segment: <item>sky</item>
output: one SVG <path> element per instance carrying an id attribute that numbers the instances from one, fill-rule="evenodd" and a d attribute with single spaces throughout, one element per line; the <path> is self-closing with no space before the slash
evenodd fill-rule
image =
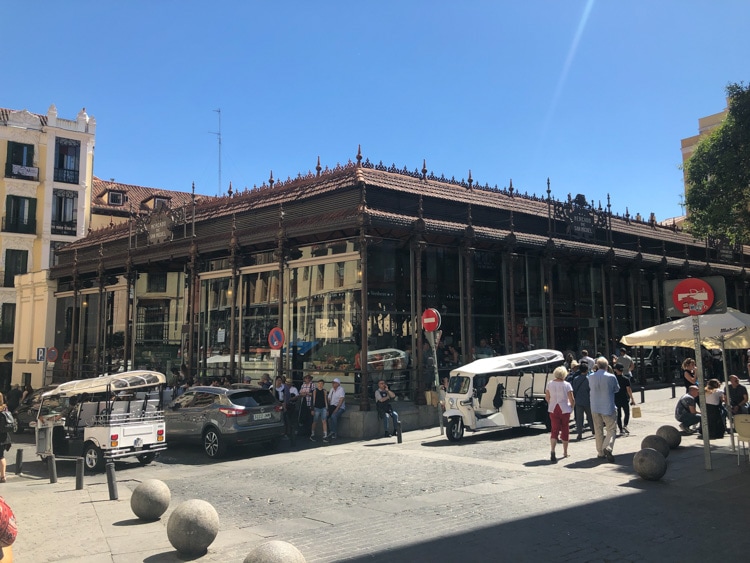
<path id="1" fill-rule="evenodd" d="M 94 175 L 123 183 L 185 191 L 209 195 L 261 185 L 272 174 L 276 180 L 314 171 L 319 156 L 324 168 L 355 160 L 358 147 L 369 161 L 420 171 L 424 160 L 430 172 L 459 180 L 471 174 L 476 184 L 507 187 L 511 180 L 516 191 L 546 196 L 547 177 L 555 199 L 584 194 L 588 200 L 605 205 L 609 194 L 613 213 L 655 214 L 658 221 L 683 214 L 680 140 L 698 133 L 698 119 L 726 109 L 726 84 L 750 81 L 750 3 L 745 0 L 535 0 L 513 1 L 382 0 L 370 2 L 134 0 L 119 3 L 77 0 L 62 2 L 0 0 L 3 14 L 14 16 L 1 27 L 6 67 L 0 79 L 0 107 L 45 114 L 52 103 L 62 118 L 73 119 L 83 106 L 97 122 Z"/>

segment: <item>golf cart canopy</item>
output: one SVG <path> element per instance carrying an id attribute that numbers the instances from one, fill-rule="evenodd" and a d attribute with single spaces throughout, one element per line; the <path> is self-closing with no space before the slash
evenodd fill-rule
<path id="1" fill-rule="evenodd" d="M 549 364 L 555 362 L 564 363 L 564 357 L 562 353 L 556 350 L 542 349 L 538 349 L 514 354 L 479 359 L 451 371 L 451 375 L 466 375 L 470 376 L 480 374 L 509 372 L 516 371 L 529 371 L 535 367 Z"/>
<path id="2" fill-rule="evenodd" d="M 133 390 L 166 384 L 166 376 L 159 372 L 144 370 L 138 370 L 93 378 L 71 381 L 61 384 L 56 388 L 44 394 L 44 397 L 55 395 L 70 396 L 86 393 L 93 395 L 99 393 Z"/>

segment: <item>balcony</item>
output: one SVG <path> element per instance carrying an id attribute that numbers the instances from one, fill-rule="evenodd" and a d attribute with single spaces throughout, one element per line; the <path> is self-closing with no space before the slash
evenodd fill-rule
<path id="1" fill-rule="evenodd" d="M 55 168 L 54 171 L 54 181 L 59 182 L 73 184 L 79 184 L 79 170 L 71 170 L 67 169 Z"/>
<path id="2" fill-rule="evenodd" d="M 77 234 L 77 221 L 59 221 L 53 219 L 51 223 L 51 234 L 57 235 L 61 235 L 74 236 Z"/>
<path id="3" fill-rule="evenodd" d="M 32 181 L 38 181 L 39 175 L 39 171 L 38 167 L 25 166 L 8 162 L 6 163 L 5 176 L 7 178 L 22 179 Z"/>

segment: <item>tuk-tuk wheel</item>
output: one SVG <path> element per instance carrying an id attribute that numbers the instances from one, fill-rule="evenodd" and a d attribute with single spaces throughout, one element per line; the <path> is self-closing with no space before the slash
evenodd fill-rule
<path id="1" fill-rule="evenodd" d="M 156 455 L 155 453 L 145 453 L 147 454 L 142 454 L 137 456 L 138 461 L 142 465 L 147 465 L 151 463 L 155 459 Z"/>
<path id="2" fill-rule="evenodd" d="M 460 417 L 452 417 L 448 422 L 446 431 L 448 440 L 453 442 L 457 442 L 462 439 L 464 432 L 464 428 L 462 420 Z"/>
<path id="3" fill-rule="evenodd" d="M 86 468 L 95 472 L 100 472 L 104 466 L 104 459 L 102 450 L 91 442 L 88 442 L 85 446 L 83 455 Z"/>

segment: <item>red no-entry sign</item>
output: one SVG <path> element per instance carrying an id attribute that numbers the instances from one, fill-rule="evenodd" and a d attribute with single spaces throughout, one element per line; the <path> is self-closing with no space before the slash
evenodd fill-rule
<path id="1" fill-rule="evenodd" d="M 707 312 L 713 304 L 714 300 L 714 291 L 709 283 L 699 278 L 688 278 L 678 283 L 674 288 L 672 297 L 675 307 L 684 314 L 689 315 L 699 315 Z"/>
<path id="2" fill-rule="evenodd" d="M 428 332 L 433 332 L 440 328 L 441 322 L 441 316 L 438 310 L 432 308 L 428 308 L 423 312 L 422 317 L 422 325 L 424 330 Z"/>

